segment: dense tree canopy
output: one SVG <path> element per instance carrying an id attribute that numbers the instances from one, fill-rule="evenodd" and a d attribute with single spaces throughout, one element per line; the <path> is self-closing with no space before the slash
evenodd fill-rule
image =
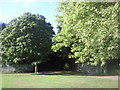
<path id="1" fill-rule="evenodd" d="M 19 63 L 23 62 L 32 63 L 36 61 L 37 62 L 45 60 L 44 56 L 45 57 L 47 57 L 51 49 L 52 39 L 52 37 L 54 33 L 53 28 L 49 22 L 48 24 L 45 20 L 45 17 L 41 15 L 37 14 L 37 15 L 29 13 L 26 13 L 21 16 L 13 20 L 8 24 L 6 28 L 2 30 L 1 35 L 2 36 L 0 40 L 1 44 L 1 48 L 2 52 L 1 51 L 2 58 L 2 62 L 5 63 L 10 64 L 15 63 Z"/>
<path id="2" fill-rule="evenodd" d="M 107 61 L 111 60 L 118 59 L 120 58 L 118 54 L 120 49 L 118 46 L 118 42 L 120 41 L 120 37 L 118 37 L 119 31 L 118 33 L 119 19 L 119 9 L 120 11 L 119 5 L 120 3 L 118 2 L 61 2 L 58 8 L 58 10 L 60 13 L 61 14 L 57 16 L 58 26 L 62 28 L 61 29 L 59 33 L 53 38 L 54 45 L 52 47 L 53 50 L 57 52 L 58 51 L 62 51 L 64 47 L 65 48 L 69 48 L 69 55 L 68 53 L 69 58 L 76 58 L 76 63 L 83 62 L 81 63 L 87 62 L 88 64 L 95 65 L 99 64 L 104 65 Z"/>

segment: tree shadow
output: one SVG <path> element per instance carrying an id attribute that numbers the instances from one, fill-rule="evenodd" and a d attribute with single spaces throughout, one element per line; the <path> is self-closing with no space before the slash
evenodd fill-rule
<path id="1" fill-rule="evenodd" d="M 66 74 L 54 73 L 40 73 L 38 74 L 31 74 L 34 75 L 52 75 L 52 76 L 56 75 L 54 76 L 58 75 L 59 77 L 59 75 L 66 76 L 72 76 L 72 74 Z"/>
<path id="2" fill-rule="evenodd" d="M 120 74 L 91 74 L 78 72 L 62 72 L 58 71 L 60 72 L 44 72 L 34 73 L 31 75 L 52 75 L 52 76 L 56 75 L 69 76 L 118 76 Z"/>
<path id="3" fill-rule="evenodd" d="M 46 72 L 42 71 L 44 72 L 35 73 L 31 75 L 54 75 L 52 76 L 56 75 L 69 76 L 78 75 L 70 71 L 44 71 Z"/>

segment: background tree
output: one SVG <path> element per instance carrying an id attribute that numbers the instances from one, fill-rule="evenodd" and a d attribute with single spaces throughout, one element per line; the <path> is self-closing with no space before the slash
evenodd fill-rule
<path id="1" fill-rule="evenodd" d="M 0 34 L 1 32 L 5 27 L 6 29 L 6 24 L 1 22 L 0 25 Z"/>
<path id="2" fill-rule="evenodd" d="M 22 15 L 22 16 L 15 19 L 10 22 L 8 26 L 4 29 L 3 29 L 1 34 L 2 36 L 0 40 L 1 40 L 1 47 L 2 53 L 1 51 L 2 57 L 2 62 L 6 64 L 21 63 L 30 63 L 30 64 L 34 62 L 41 62 L 46 60 L 47 58 L 47 56 L 51 50 L 52 38 L 52 37 L 54 33 L 53 28 L 49 22 L 48 24 L 45 20 L 45 17 L 41 15 L 37 14 L 37 15 L 29 13 L 26 13 Z"/>
<path id="3" fill-rule="evenodd" d="M 2 31 L 5 27 L 6 29 L 6 24 L 4 23 L 2 23 Z"/>
<path id="4" fill-rule="evenodd" d="M 61 31 L 53 38 L 54 45 L 52 47 L 53 50 L 57 52 L 58 51 L 63 51 L 63 48 L 70 48 L 68 56 L 70 58 L 76 58 L 76 63 L 82 62 L 83 63 L 87 62 L 88 64 L 95 65 L 99 64 L 104 65 L 105 65 L 106 62 L 110 60 L 120 59 L 119 55 L 118 54 L 120 49 L 118 46 L 119 41 L 120 41 L 118 28 L 119 26 L 119 21 L 118 23 L 119 17 L 119 10 L 120 10 L 119 6 L 119 2 L 62 2 L 59 4 L 58 11 L 62 13 L 61 14 L 57 16 L 58 25 L 61 27 Z"/>
<path id="5" fill-rule="evenodd" d="M 1 33 L 4 28 L 6 28 L 6 24 L 1 22 L 0 23 L 0 39 L 1 37 Z M 2 61 L 1 62 L 2 59 L 1 54 L 0 56 L 0 64 L 3 64 L 1 63 Z M 1 52 L 1 47 L 0 50 Z"/>

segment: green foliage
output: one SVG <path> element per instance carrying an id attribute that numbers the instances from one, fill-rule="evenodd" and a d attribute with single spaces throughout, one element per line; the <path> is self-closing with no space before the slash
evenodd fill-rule
<path id="1" fill-rule="evenodd" d="M 64 69 L 69 69 L 69 64 L 67 62 L 64 67 Z"/>
<path id="2" fill-rule="evenodd" d="M 2 58 L 2 62 L 5 63 L 12 64 L 10 63 L 15 63 L 24 62 L 31 63 L 35 61 L 38 61 L 43 60 L 44 57 L 47 57 L 51 49 L 52 39 L 52 37 L 54 33 L 52 29 L 54 29 L 53 28 L 49 22 L 48 24 L 45 20 L 44 16 L 40 15 L 37 14 L 37 15 L 29 13 L 26 13 L 16 19 L 12 20 L 6 28 L 2 30 L 1 35 L 2 37 L 0 39 L 1 44 L 1 48 L 2 52 L 1 51 Z"/>
<path id="3" fill-rule="evenodd" d="M 77 58 L 76 63 L 83 62 L 81 63 L 87 62 L 88 64 L 95 65 L 99 64 L 103 65 L 108 61 L 111 59 L 118 59 L 120 58 L 118 54 L 120 49 L 118 46 L 118 42 L 120 41 L 119 33 L 118 31 L 119 21 L 118 23 L 119 18 L 118 16 L 120 8 L 119 7 L 120 2 L 61 2 L 59 5 L 58 10 L 61 14 L 57 16 L 58 26 L 62 27 L 61 28 L 61 31 L 53 38 L 53 42 L 55 43 L 52 47 L 53 50 L 57 52 L 58 51 L 62 51 L 64 47 L 65 49 L 66 47 L 70 48 L 69 57 L 70 58 Z"/>
<path id="4" fill-rule="evenodd" d="M 35 61 L 37 62 L 33 62 L 32 65 L 36 66 L 42 62 L 40 61 Z"/>

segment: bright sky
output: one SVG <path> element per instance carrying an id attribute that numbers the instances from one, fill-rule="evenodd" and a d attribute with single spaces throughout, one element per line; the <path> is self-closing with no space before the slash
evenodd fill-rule
<path id="1" fill-rule="evenodd" d="M 58 5 L 59 2 L 54 0 L 0 0 L 0 21 L 7 23 L 11 21 L 13 19 L 22 15 L 23 13 L 28 12 L 29 12 L 33 14 L 39 14 L 45 16 L 47 22 L 50 22 L 54 28 L 54 31 L 57 32 L 56 25 L 57 27 L 57 23 L 55 21 L 55 16 L 57 13 L 56 9 Z"/>

